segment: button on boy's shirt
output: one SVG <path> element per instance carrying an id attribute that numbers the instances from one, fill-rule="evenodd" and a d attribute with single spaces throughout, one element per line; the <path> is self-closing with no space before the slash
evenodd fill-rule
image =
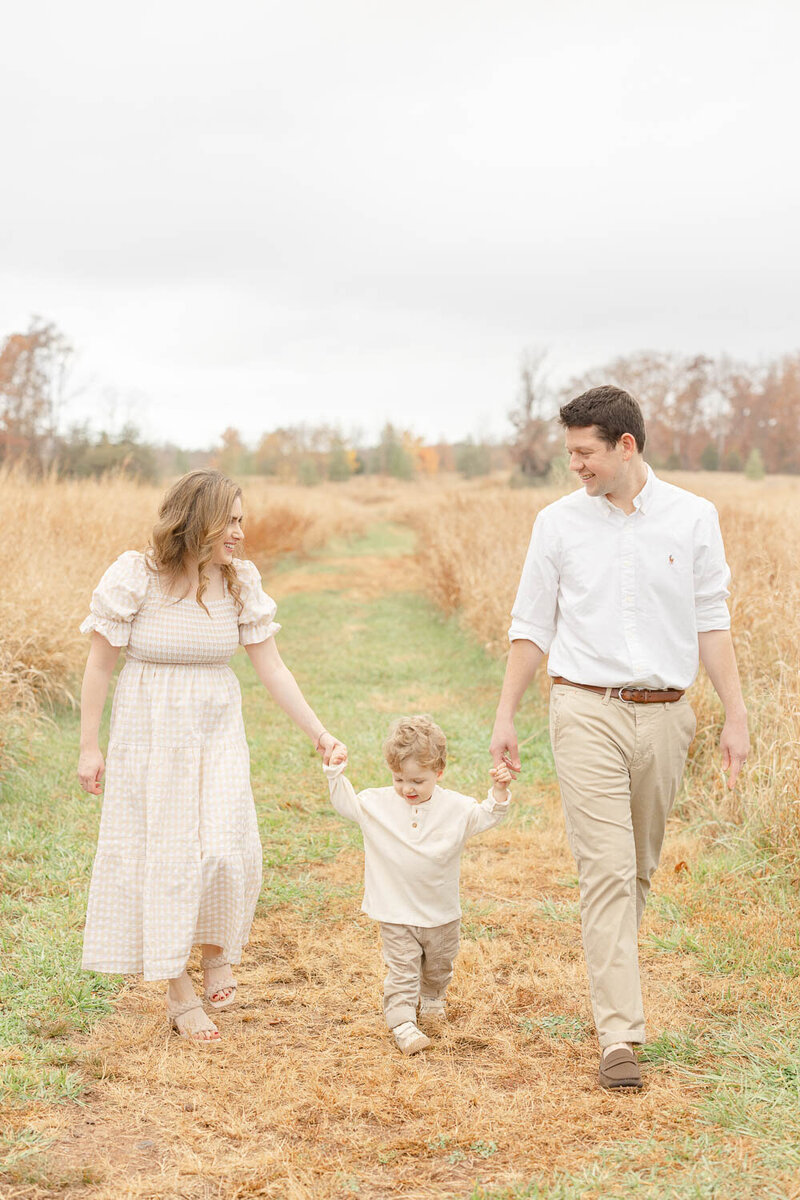
<path id="1" fill-rule="evenodd" d="M 483 802 L 437 785 L 427 803 L 410 804 L 391 787 L 367 789 L 357 794 L 343 773 L 345 764 L 323 768 L 329 782 L 332 804 L 340 815 L 357 823 L 363 832 L 365 856 L 365 891 L 361 910 L 374 919 L 386 923 L 437 927 L 461 917 L 459 886 L 461 853 L 467 839 L 496 825 L 508 811 L 508 802 L 499 805 L 490 793 Z"/>

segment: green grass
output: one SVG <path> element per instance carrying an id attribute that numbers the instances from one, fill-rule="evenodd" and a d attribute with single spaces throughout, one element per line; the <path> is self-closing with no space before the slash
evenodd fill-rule
<path id="1" fill-rule="evenodd" d="M 17 1104 L 76 1099 L 83 1087 L 81 1077 L 71 1066 L 76 1055 L 69 1042 L 71 1035 L 84 1031 L 100 1016 L 111 1011 L 110 1002 L 121 986 L 119 978 L 93 975 L 80 969 L 81 931 L 99 813 L 99 802 L 79 792 L 76 778 L 78 723 L 74 714 L 64 712 L 56 722 L 46 722 L 34 735 L 31 753 L 37 766 L 15 770 L 4 785 L 0 809 L 3 832 L 0 846 L 0 1047 L 16 1050 L 18 1058 L 0 1065 L 0 1097 Z"/>
<path id="2" fill-rule="evenodd" d="M 534 912 L 537 917 L 555 921 L 578 922 L 580 918 L 580 906 L 578 900 L 555 900 L 551 898 L 547 898 L 535 906 Z"/>
<path id="3" fill-rule="evenodd" d="M 552 1013 L 536 1018 L 523 1018 L 519 1020 L 519 1027 L 521 1032 L 526 1035 L 534 1035 L 541 1031 L 553 1039 L 575 1042 L 583 1040 L 591 1034 L 585 1021 L 581 1018 L 561 1013 Z"/>

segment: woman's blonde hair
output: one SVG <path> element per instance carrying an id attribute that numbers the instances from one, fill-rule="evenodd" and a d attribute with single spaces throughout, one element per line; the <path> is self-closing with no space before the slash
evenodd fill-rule
<path id="1" fill-rule="evenodd" d="M 408 717 L 402 717 L 395 721 L 391 727 L 383 748 L 386 761 L 392 771 L 398 771 L 407 759 L 414 758 L 421 766 L 439 772 L 443 770 L 446 764 L 446 738 L 440 727 L 425 713 Z"/>
<path id="2" fill-rule="evenodd" d="M 198 566 L 197 602 L 209 613 L 203 599 L 209 580 L 206 570 L 212 558 L 215 547 L 225 535 L 235 500 L 241 497 L 241 490 L 231 479 L 215 469 L 201 468 L 192 471 L 181 477 L 167 492 L 159 508 L 159 519 L 153 530 L 147 552 L 148 565 L 154 570 L 164 572 L 168 581 L 174 582 L 180 575 L 187 557 L 195 558 Z M 235 567 L 231 564 L 221 564 L 221 570 L 228 590 L 241 610 L 241 588 Z"/>

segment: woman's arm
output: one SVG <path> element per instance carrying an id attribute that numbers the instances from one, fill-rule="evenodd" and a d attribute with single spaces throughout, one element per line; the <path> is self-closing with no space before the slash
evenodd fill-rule
<path id="1" fill-rule="evenodd" d="M 336 746 L 341 746 L 337 739 L 329 733 L 306 701 L 293 675 L 283 662 L 273 636 L 264 641 L 244 646 L 258 677 L 273 698 L 302 732 L 306 734 L 314 744 L 317 751 L 323 754 L 323 761 L 327 765 Z"/>
<path id="2" fill-rule="evenodd" d="M 99 633 L 93 632 L 81 692 L 81 728 L 78 776 L 83 789 L 92 794 L 99 794 L 102 789 L 101 781 L 105 768 L 104 759 L 99 747 L 99 728 L 111 678 L 121 648 L 113 646 Z"/>

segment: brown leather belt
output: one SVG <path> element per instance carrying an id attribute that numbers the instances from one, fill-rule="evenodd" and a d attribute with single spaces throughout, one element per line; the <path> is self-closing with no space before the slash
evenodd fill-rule
<path id="1" fill-rule="evenodd" d="M 636 703 L 669 703 L 678 701 L 684 694 L 683 690 L 673 689 L 657 690 L 621 687 L 613 688 L 577 683 L 561 677 L 552 677 L 552 684 L 559 684 L 591 691 L 603 695 L 610 691 L 610 698 Z"/>

